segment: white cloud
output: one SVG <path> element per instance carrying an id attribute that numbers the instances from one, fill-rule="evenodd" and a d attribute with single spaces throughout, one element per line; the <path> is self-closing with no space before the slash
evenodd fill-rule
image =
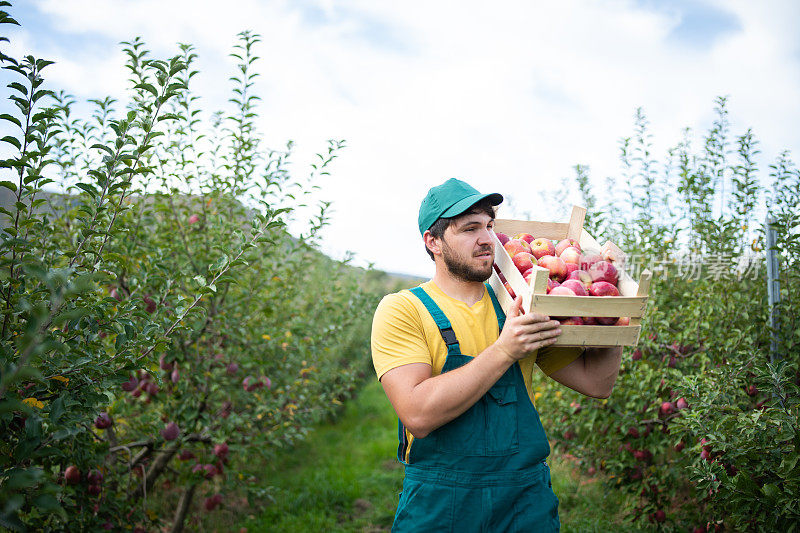
<path id="1" fill-rule="evenodd" d="M 465 2 L 273 1 L 240 0 L 223 7 L 213 2 L 137 0 L 38 0 L 33 5 L 64 35 L 60 46 L 45 50 L 60 61 L 57 82 L 76 94 L 117 93 L 126 78 L 119 49 L 91 45 L 91 37 L 111 43 L 141 34 L 157 56 L 174 52 L 176 41 L 194 43 L 199 54 L 197 88 L 209 110 L 224 105 L 232 62 L 227 56 L 238 32 L 248 28 L 262 35 L 259 88 L 263 130 L 270 145 L 281 146 L 289 138 L 297 140 L 303 162 L 329 138 L 346 138 L 349 144 L 334 167 L 324 194 L 335 202 L 334 224 L 326 231 L 326 249 L 337 254 L 349 249 L 386 270 L 431 274 L 430 260 L 423 253 L 416 227 L 417 208 L 428 187 L 456 175 L 484 190 L 498 190 L 547 220 L 549 208 L 535 204 L 540 189 L 557 185 L 576 163 L 589 164 L 597 184 L 617 170 L 618 137 L 631 134 L 634 109 L 643 105 L 655 134 L 656 158 L 678 141 L 684 125 L 703 131 L 709 126 L 714 96 L 730 95 L 730 115 L 736 132 L 752 125 L 768 158 L 784 148 L 800 149 L 795 127 L 800 120 L 800 56 L 796 29 L 800 14 L 794 2 L 716 1 L 716 8 L 735 13 L 742 29 L 720 35 L 708 50 L 674 42 L 669 36 L 681 21 L 679 11 L 654 11 L 632 1 L 534 3 L 521 1 Z M 70 45 L 69 35 L 83 36 L 80 50 Z M 35 47 L 38 35 L 28 34 L 24 44 Z"/>

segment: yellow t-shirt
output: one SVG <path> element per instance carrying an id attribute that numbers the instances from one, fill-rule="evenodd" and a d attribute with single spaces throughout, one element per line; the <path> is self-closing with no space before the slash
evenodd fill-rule
<path id="1" fill-rule="evenodd" d="M 373 319 L 371 340 L 373 363 L 379 380 L 388 370 L 410 363 L 425 363 L 431 365 L 433 376 L 440 374 L 445 361 L 447 352 L 446 345 L 434 320 L 420 299 L 407 290 L 384 296 L 378 306 Z M 497 340 L 499 333 L 498 323 L 489 292 L 485 291 L 482 299 L 470 307 L 466 303 L 448 296 L 431 281 L 420 285 L 441 309 L 450 321 L 463 355 L 476 356 Z M 535 397 L 531 385 L 534 365 L 538 365 L 545 374 L 549 375 L 571 363 L 583 352 L 582 348 L 572 347 L 546 347 L 519 361 L 526 387 L 532 403 Z"/>

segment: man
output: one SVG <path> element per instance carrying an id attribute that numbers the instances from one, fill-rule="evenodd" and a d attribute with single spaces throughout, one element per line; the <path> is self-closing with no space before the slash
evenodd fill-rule
<path id="1" fill-rule="evenodd" d="M 434 279 L 408 291 L 387 295 L 378 306 L 373 322 L 372 341 L 373 362 L 383 387 L 400 420 L 398 457 L 405 465 L 405 480 L 392 531 L 436 532 L 559 531 L 558 501 L 553 493 L 545 460 L 551 450 L 533 403 L 531 379 L 534 364 L 553 379 L 583 394 L 600 398 L 609 397 L 619 370 L 622 349 L 552 347 L 560 332 L 559 323 L 536 313 L 523 314 L 519 296 L 506 317 L 486 281 L 492 273 L 494 258 L 493 240 L 494 207 L 504 200 L 500 194 L 481 194 L 463 181 L 452 179 L 430 190 L 420 206 L 418 223 L 427 251 L 436 264 Z"/>

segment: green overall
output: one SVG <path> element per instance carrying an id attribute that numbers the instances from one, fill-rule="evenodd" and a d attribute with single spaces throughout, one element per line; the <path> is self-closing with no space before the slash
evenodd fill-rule
<path id="1" fill-rule="evenodd" d="M 514 363 L 478 402 L 457 418 L 435 430 L 425 437 L 413 440 L 408 462 L 404 460 L 408 445 L 402 423 L 399 428 L 400 444 L 397 457 L 405 464 L 405 477 L 392 531 L 397 532 L 550 532 L 559 531 L 558 501 L 551 487 L 549 468 L 545 461 L 550 448 L 537 412 L 529 397 L 519 365 Z M 473 357 L 461 354 L 458 342 L 447 317 L 422 288 L 417 287 L 411 290 L 423 303 L 434 319 L 447 346 L 447 357 L 441 373 L 455 369 L 468 363 Z M 505 316 L 492 290 L 487 284 L 501 331 L 504 324 Z"/>

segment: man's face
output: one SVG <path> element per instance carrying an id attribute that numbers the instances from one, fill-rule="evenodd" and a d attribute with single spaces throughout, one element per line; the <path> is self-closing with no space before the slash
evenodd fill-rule
<path id="1" fill-rule="evenodd" d="M 493 218 L 484 213 L 469 213 L 456 219 L 445 232 L 442 239 L 442 258 L 449 272 L 458 279 L 470 282 L 484 282 L 491 276 L 493 268 L 494 248 L 490 232 L 494 224 Z"/>

